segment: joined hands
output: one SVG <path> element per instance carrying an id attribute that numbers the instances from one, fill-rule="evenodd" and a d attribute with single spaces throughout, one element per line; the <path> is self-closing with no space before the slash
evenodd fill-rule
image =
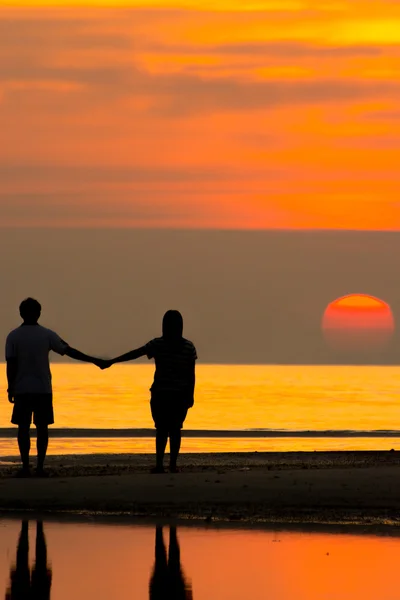
<path id="1" fill-rule="evenodd" d="M 108 359 L 95 358 L 93 361 L 93 365 L 94 364 L 102 370 L 108 369 L 108 368 L 112 366 L 113 362 L 112 360 Z"/>

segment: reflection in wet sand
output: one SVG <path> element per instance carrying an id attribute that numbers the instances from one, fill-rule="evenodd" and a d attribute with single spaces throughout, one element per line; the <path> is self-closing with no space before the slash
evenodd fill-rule
<path id="1" fill-rule="evenodd" d="M 29 520 L 24 520 L 21 524 L 21 530 L 17 546 L 15 566 L 10 569 L 10 583 L 6 590 L 5 600 L 50 600 L 52 577 L 52 572 L 48 565 L 47 558 L 47 547 L 42 522 L 37 520 L 36 529 L 36 553 L 34 566 L 31 571 L 29 564 Z"/>
<path id="2" fill-rule="evenodd" d="M 230 600 L 249 597 L 253 600 L 373 600 L 400 600 L 397 563 L 400 550 L 400 534 L 397 527 L 378 529 L 343 527 L 332 529 L 319 526 L 315 529 L 275 526 L 271 529 L 244 527 L 234 529 L 225 524 L 211 524 L 204 528 L 196 525 L 158 528 L 154 525 L 121 521 L 74 518 L 60 522 L 53 520 L 44 526 L 49 550 L 48 556 L 42 522 L 0 519 L 0 600 L 50 600 L 50 590 L 52 600 L 193 600 L 192 580 L 197 600 Z M 52 579 L 50 561 L 55 573 Z"/>
<path id="3" fill-rule="evenodd" d="M 149 591 L 149 600 L 193 600 L 193 595 L 191 585 L 187 582 L 181 566 L 180 553 L 180 548 L 176 528 L 171 526 L 169 529 L 169 543 L 168 558 L 163 533 L 163 527 L 156 527 L 155 552 L 155 562 L 152 576 L 150 580 Z"/>

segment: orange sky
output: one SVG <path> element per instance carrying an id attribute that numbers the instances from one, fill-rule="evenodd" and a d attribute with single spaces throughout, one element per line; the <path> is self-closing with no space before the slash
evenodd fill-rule
<path id="1" fill-rule="evenodd" d="M 298 0 L 250 2 L 244 11 L 243 2 L 223 0 L 208 1 L 108 2 L 71 0 L 65 3 L 14 1 L 10 9 L 0 0 L 0 176 L 0 220 L 4 225 L 272 228 L 400 229 L 399 169 L 400 147 L 400 80 L 400 4 L 389 0 L 327 0 L 320 3 Z M 115 8 L 94 8 L 107 3 Z"/>

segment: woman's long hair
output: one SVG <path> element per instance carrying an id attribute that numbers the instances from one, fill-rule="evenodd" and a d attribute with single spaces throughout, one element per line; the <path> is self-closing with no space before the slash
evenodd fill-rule
<path id="1" fill-rule="evenodd" d="M 163 338 L 167 341 L 172 342 L 178 342 L 182 340 L 183 332 L 183 320 L 182 316 L 180 312 L 176 310 L 168 310 L 165 314 L 163 318 L 162 327 Z"/>

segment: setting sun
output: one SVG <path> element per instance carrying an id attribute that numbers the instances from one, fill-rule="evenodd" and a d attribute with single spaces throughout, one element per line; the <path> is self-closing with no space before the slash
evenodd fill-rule
<path id="1" fill-rule="evenodd" d="M 323 331 L 328 344 L 337 350 L 344 351 L 367 352 L 381 350 L 386 347 L 392 336 L 395 326 L 393 315 L 390 306 L 384 301 L 372 296 L 364 294 L 352 294 L 340 298 L 329 304 L 324 313 L 322 325 Z"/>

